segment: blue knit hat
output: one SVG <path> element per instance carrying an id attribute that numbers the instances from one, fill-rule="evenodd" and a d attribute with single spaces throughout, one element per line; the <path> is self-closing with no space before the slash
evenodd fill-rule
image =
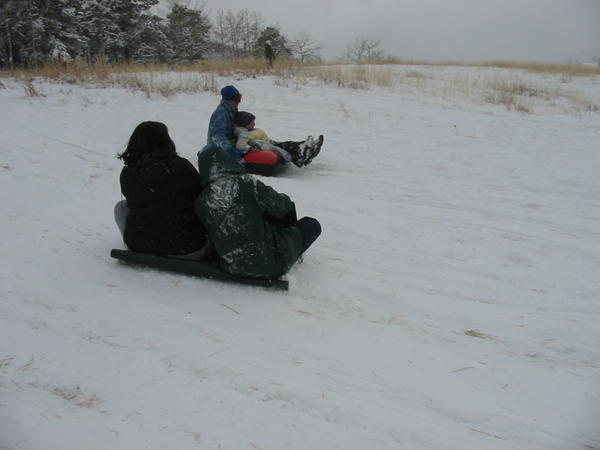
<path id="1" fill-rule="evenodd" d="M 238 96 L 242 97 L 240 93 L 235 86 L 231 85 L 229 85 L 222 88 L 221 91 L 222 98 L 225 100 L 231 100 L 233 97 Z"/>

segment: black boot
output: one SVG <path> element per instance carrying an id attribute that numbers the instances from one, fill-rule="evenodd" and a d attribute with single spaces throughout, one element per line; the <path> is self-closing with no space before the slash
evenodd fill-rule
<path id="1" fill-rule="evenodd" d="M 307 151 L 307 154 L 304 160 L 304 165 L 306 165 L 310 164 L 315 157 L 320 153 L 324 138 L 323 135 L 319 135 L 318 139 L 315 141 L 313 141 L 313 144 L 309 151 Z"/>
<path id="2" fill-rule="evenodd" d="M 278 142 L 272 141 L 272 144 L 277 146 L 281 148 L 290 153 L 292 159 L 291 160 L 296 166 L 301 167 L 304 165 L 305 145 L 305 141 L 298 142 L 296 141 L 288 141 Z"/>
<path id="3" fill-rule="evenodd" d="M 307 160 L 309 160 L 314 148 L 314 139 L 312 136 L 308 136 L 306 140 L 299 146 L 299 150 L 298 152 L 299 156 L 298 161 L 298 168 L 307 164 Z"/>

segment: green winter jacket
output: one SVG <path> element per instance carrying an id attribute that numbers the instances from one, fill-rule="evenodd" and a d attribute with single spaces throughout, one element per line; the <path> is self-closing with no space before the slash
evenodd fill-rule
<path id="1" fill-rule="evenodd" d="M 276 278 L 287 272 L 302 253 L 302 236 L 300 230 L 292 225 L 283 228 L 272 223 L 291 215 L 295 217 L 294 204 L 287 195 L 279 193 L 247 173 L 242 165 L 232 160 L 224 151 L 217 148 L 208 148 L 198 153 L 198 163 L 201 182 L 203 189 L 195 203 L 196 214 L 208 231 L 209 240 L 212 242 L 219 257 L 220 266 L 232 274 L 251 277 Z"/>

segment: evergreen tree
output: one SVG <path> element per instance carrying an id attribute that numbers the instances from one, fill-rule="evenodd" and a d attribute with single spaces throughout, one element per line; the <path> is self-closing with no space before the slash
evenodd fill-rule
<path id="1" fill-rule="evenodd" d="M 157 4 L 159 0 L 3 0 L 0 4 L 0 66 L 36 66 L 52 59 L 68 60 L 78 56 L 85 56 L 94 61 L 100 56 L 105 56 L 110 61 L 148 61 L 169 59 L 172 54 L 163 19 L 149 13 L 150 8 Z"/>
<path id="2" fill-rule="evenodd" d="M 124 42 L 122 34 L 117 24 L 113 14 L 113 8 L 115 4 L 115 0 L 98 1 L 92 1 L 88 0 L 83 3 L 81 12 L 82 16 L 82 21 L 81 25 L 85 30 L 84 32 L 88 42 L 87 49 L 87 56 L 90 61 L 94 61 L 103 56 L 110 60 L 118 59 L 120 50 L 124 46 Z"/>
<path id="3" fill-rule="evenodd" d="M 10 43 L 7 49 L 8 53 L 12 54 L 12 58 L 15 65 L 37 66 L 42 62 L 43 52 L 43 36 L 44 24 L 40 12 L 39 6 L 37 2 L 30 0 L 7 0 L 3 6 L 1 19 L 4 23 L 4 38 L 7 43 Z"/>
<path id="4" fill-rule="evenodd" d="M 24 17 L 28 2 L 25 0 L 7 0 L 1 4 L 0 9 L 0 65 L 12 68 L 24 63 L 24 50 L 23 45 L 27 34 L 27 30 Z"/>
<path id="5" fill-rule="evenodd" d="M 80 34 L 77 25 L 80 19 L 80 2 L 76 0 L 6 0 L 0 9 L 0 64 L 11 66 L 15 65 L 36 66 L 53 59 L 68 60 L 83 53 L 87 47 L 87 39 Z"/>
<path id="6" fill-rule="evenodd" d="M 171 60 L 174 54 L 171 42 L 167 34 L 167 27 L 164 20 L 158 16 L 152 15 L 147 17 L 141 32 L 136 35 L 132 45 L 133 50 L 132 59 L 137 62 L 163 62 Z"/>
<path id="7" fill-rule="evenodd" d="M 166 20 L 150 13 L 150 9 L 160 0 L 0 0 L 0 66 L 37 66 L 52 59 L 67 60 L 82 56 L 93 62 L 103 56 L 109 61 L 165 61 L 192 62 L 203 58 L 212 46 L 221 53 L 231 56 L 247 56 L 261 53 L 266 41 L 270 41 L 276 55 L 290 55 L 286 39 L 276 26 L 264 28 L 262 14 L 245 9 L 238 11 L 219 11 L 214 33 L 216 40 L 214 47 L 208 38 L 212 27 L 208 17 L 200 10 L 174 3 Z"/>
<path id="8" fill-rule="evenodd" d="M 159 0 L 89 0 L 84 3 L 84 22 L 90 42 L 88 50 L 90 57 L 94 59 L 101 55 L 105 55 L 109 61 L 131 61 L 135 55 L 139 53 L 139 48 L 141 44 L 141 35 L 146 32 L 149 25 L 155 25 L 156 21 L 148 12 L 152 6 L 157 4 Z"/>
<path id="9" fill-rule="evenodd" d="M 201 10 L 192 9 L 178 4 L 174 4 L 171 11 L 167 16 L 167 35 L 172 46 L 174 59 L 179 62 L 192 62 L 202 59 L 209 46 L 209 33 L 211 26 L 207 17 L 203 14 Z"/>
<path id="10" fill-rule="evenodd" d="M 79 31 L 78 25 L 80 18 L 80 8 L 81 2 L 77 0 L 57 0 L 49 1 L 40 1 L 39 10 L 44 24 L 42 34 L 44 60 L 53 59 L 68 60 L 84 54 L 87 48 L 87 39 Z"/>
<path id="11" fill-rule="evenodd" d="M 147 26 L 151 21 L 151 16 L 148 12 L 152 6 L 158 4 L 159 0 L 116 0 L 114 11 L 117 24 L 121 32 L 123 45 L 121 49 L 121 58 L 127 61 L 131 61 L 140 43 L 140 35 L 143 34 Z"/>

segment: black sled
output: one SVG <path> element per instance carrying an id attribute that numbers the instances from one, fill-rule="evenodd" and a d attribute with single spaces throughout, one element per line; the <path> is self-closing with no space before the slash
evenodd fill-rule
<path id="1" fill-rule="evenodd" d="M 111 249 L 110 256 L 125 263 L 145 266 L 166 271 L 223 281 L 283 290 L 288 290 L 289 286 L 288 281 L 279 279 L 256 278 L 237 276 L 231 274 L 218 267 L 216 264 L 206 261 L 201 261 L 179 258 L 172 256 L 161 256 L 117 249 Z"/>

